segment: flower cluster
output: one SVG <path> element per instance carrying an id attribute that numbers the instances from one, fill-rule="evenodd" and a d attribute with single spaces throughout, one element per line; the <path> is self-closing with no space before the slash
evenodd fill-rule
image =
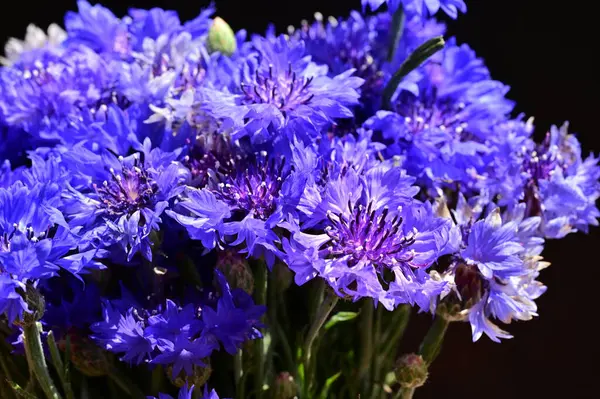
<path id="1" fill-rule="evenodd" d="M 234 33 L 211 6 L 184 24 L 174 11 L 132 9 L 121 19 L 102 6 L 80 0 L 77 12 L 68 12 L 63 29 L 53 24 L 47 33 L 30 25 L 25 40 L 11 39 L 6 46 L 0 77 L 0 320 L 17 333 L 38 321 L 61 342 L 71 339 L 86 355 L 73 362 L 85 375 L 104 374 L 108 351 L 132 367 L 163 368 L 185 399 L 207 382 L 212 358 L 222 349 L 233 357 L 252 340 L 262 339 L 265 289 L 253 282 L 265 283 L 264 273 L 290 270 L 298 287 L 319 280 L 335 295 L 355 302 L 365 298 L 391 312 L 404 303 L 451 320 L 469 321 L 475 341 L 485 334 L 494 341 L 511 336 L 495 323 L 529 319 L 537 314 L 535 300 L 547 289 L 536 279 L 547 264 L 541 257 L 544 242 L 599 224 L 600 168 L 594 155 L 583 159 L 581 146 L 566 124 L 551 128 L 542 143 L 534 142 L 532 121 L 511 115 L 515 103 L 506 98 L 509 87 L 494 79 L 474 50 L 450 37 L 443 48 L 394 84 L 393 73 L 426 42 L 445 33 L 445 26 L 433 18 L 440 9 L 453 18 L 467 9 L 463 0 L 362 0 L 374 12 L 385 2 L 388 10 L 369 16 L 353 11 L 348 19 L 322 18 L 289 30 L 288 35 Z M 397 35 L 392 32 L 399 12 L 406 18 Z M 204 385 L 204 398 L 219 398 Z M 390 57 L 388 43 L 401 37 Z"/>

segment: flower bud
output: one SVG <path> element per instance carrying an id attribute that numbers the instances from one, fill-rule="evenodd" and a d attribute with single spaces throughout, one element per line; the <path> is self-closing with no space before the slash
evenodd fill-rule
<path id="1" fill-rule="evenodd" d="M 24 312 L 21 320 L 15 320 L 15 324 L 22 327 L 29 326 L 35 323 L 41 319 L 45 312 L 45 300 L 42 294 L 31 284 L 27 284 L 25 290 L 21 290 L 20 293 L 27 305 L 29 312 Z"/>
<path id="2" fill-rule="evenodd" d="M 76 369 L 86 376 L 91 377 L 97 377 L 107 375 L 110 369 L 110 363 L 107 352 L 98 346 L 91 340 L 87 337 L 82 335 L 75 331 L 69 332 L 70 346 L 70 360 Z M 64 344 L 60 346 L 64 348 Z"/>
<path id="3" fill-rule="evenodd" d="M 273 273 L 275 273 L 275 280 L 276 278 L 278 288 L 283 292 L 287 290 L 291 286 L 293 279 L 293 273 L 284 263 L 280 262 L 276 262 L 273 269 Z"/>
<path id="4" fill-rule="evenodd" d="M 208 35 L 208 44 L 209 50 L 213 52 L 217 51 L 227 56 L 229 56 L 235 52 L 237 48 L 237 43 L 235 35 L 230 26 L 220 17 L 213 18 L 214 19 Z"/>
<path id="5" fill-rule="evenodd" d="M 245 257 L 231 250 L 218 251 L 217 270 L 221 271 L 231 286 L 232 289 L 239 288 L 252 295 L 254 288 L 254 278 L 250 267 Z"/>
<path id="6" fill-rule="evenodd" d="M 398 360 L 395 372 L 396 380 L 403 388 L 416 388 L 421 386 L 426 382 L 428 375 L 428 366 L 421 356 L 416 354 L 408 354 L 403 356 Z"/>
<path id="7" fill-rule="evenodd" d="M 287 372 L 281 372 L 276 378 L 274 383 L 273 390 L 273 399 L 292 399 L 297 397 L 298 387 L 292 375 Z"/>
<path id="8" fill-rule="evenodd" d="M 193 374 L 188 376 L 183 369 L 177 376 L 173 377 L 173 366 L 169 366 L 166 370 L 167 375 L 171 381 L 175 386 L 179 388 L 183 387 L 187 382 L 188 386 L 194 385 L 198 389 L 204 385 L 208 380 L 212 374 L 212 370 L 210 362 L 210 358 L 206 358 L 201 361 L 207 366 L 203 366 L 205 367 L 194 365 L 193 368 Z"/>

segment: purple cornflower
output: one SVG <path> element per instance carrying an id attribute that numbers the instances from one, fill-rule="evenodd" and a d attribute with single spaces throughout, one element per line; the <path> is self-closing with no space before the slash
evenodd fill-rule
<path id="1" fill-rule="evenodd" d="M 120 246 L 128 261 L 139 251 L 146 259 L 152 259 L 150 232 L 160 229 L 161 215 L 168 205 L 170 200 L 183 190 L 182 183 L 188 179 L 189 173 L 182 165 L 175 161 L 176 155 L 162 152 L 158 149 L 149 150 L 150 142 L 146 139 L 144 152 L 125 157 L 116 157 L 111 154 L 97 155 L 81 147 L 74 148 L 72 152 L 64 155 L 66 163 L 77 176 L 89 179 L 69 192 L 69 198 L 65 213 L 71 226 L 83 226 L 86 239 L 94 246 L 107 247 L 114 245 Z"/>
<path id="2" fill-rule="evenodd" d="M 542 142 L 537 145 L 532 138 L 534 127 L 531 121 L 525 123 L 519 120 L 496 126 L 493 139 L 498 149 L 490 163 L 490 180 L 487 186 L 491 194 L 498 195 L 499 204 L 511 208 L 521 203 L 526 203 L 526 216 L 541 216 L 540 234 L 548 238 L 561 238 L 570 233 L 580 230 L 587 232 L 589 227 L 597 225 L 600 214 L 595 204 L 600 195 L 600 170 L 597 157 L 591 155 L 584 159 L 582 155 L 581 146 L 575 135 L 568 133 L 568 123 L 560 127 L 552 126 Z"/>
<path id="3" fill-rule="evenodd" d="M 442 254 L 446 243 L 449 225 L 441 219 L 434 217 L 429 206 L 417 203 L 411 198 L 419 190 L 411 186 L 415 179 L 405 175 L 401 169 L 378 166 L 359 176 L 353 169 L 349 169 L 337 178 L 327 182 L 321 193 L 317 190 L 306 191 L 311 198 L 306 198 L 305 203 L 314 205 L 310 211 L 308 225 L 319 226 L 318 233 L 313 226 L 310 232 L 299 231 L 283 243 L 285 261 L 296 274 L 296 283 L 300 285 L 317 276 L 324 278 L 340 296 L 349 296 L 356 300 L 362 297 L 371 297 L 391 310 L 399 303 L 416 303 L 428 311 L 432 296 L 441 291 L 443 284 L 437 284 L 431 280 L 425 270 Z M 387 276 L 388 272 L 392 272 L 391 282 Z"/>
<path id="4" fill-rule="evenodd" d="M 456 252 L 452 255 L 448 268 L 442 275 L 444 280 L 450 282 L 442 296 L 443 302 L 456 303 L 463 309 L 460 313 L 444 317 L 467 318 L 472 328 L 474 342 L 484 334 L 497 343 L 500 338 L 512 338 L 509 334 L 498 327 L 491 319 L 496 319 L 508 324 L 513 320 L 528 320 L 537 315 L 537 308 L 534 301 L 545 291 L 545 287 L 536 280 L 540 270 L 548 266 L 541 256 L 544 240 L 538 236 L 539 217 L 526 217 L 525 204 L 521 204 L 511 212 L 501 215 L 499 208 L 488 205 L 488 210 L 484 211 L 481 202 L 482 198 L 474 197 L 469 203 L 460 195 L 457 207 L 453 213 L 456 224 L 454 237 L 460 239 L 453 241 Z"/>
<path id="5" fill-rule="evenodd" d="M 393 102 L 391 111 L 380 111 L 365 123 L 365 127 L 382 133 L 384 140 L 391 142 L 386 152 L 388 156 L 400 156 L 404 158 L 404 166 L 409 173 L 419 178 L 419 182 L 429 187 L 438 187 L 459 182 L 465 190 L 481 186 L 486 178 L 486 159 L 495 151 L 489 133 L 494 125 L 505 121 L 514 104 L 504 97 L 509 88 L 499 82 L 491 80 L 488 70 L 483 63 L 467 45 L 457 46 L 454 40 L 450 40 L 444 50 L 437 54 L 419 69 L 425 77 L 419 81 L 418 94 L 402 90 Z"/>
<path id="6" fill-rule="evenodd" d="M 205 101 L 200 107 L 223 122 L 223 128 L 233 128 L 232 139 L 236 140 L 247 135 L 257 143 L 268 141 L 282 129 L 288 127 L 294 131 L 305 131 L 305 134 L 316 135 L 322 127 L 340 118 L 349 118 L 353 116 L 349 107 L 358 104 L 359 94 L 356 89 L 362 84 L 363 80 L 352 76 L 354 70 L 349 70 L 332 78 L 327 76 L 327 67 L 314 64 L 306 54 L 303 42 L 292 42 L 281 36 L 274 40 L 270 40 L 260 37 L 255 37 L 252 42 L 256 55 L 248 58 L 241 71 L 242 79 L 240 86 L 235 94 L 224 92 L 213 93 L 207 88 L 204 95 Z"/>
<path id="7" fill-rule="evenodd" d="M 188 388 L 187 382 L 180 390 L 178 394 L 177 399 L 191 399 L 194 388 L 194 384 Z M 204 390 L 204 395 L 199 399 L 219 399 L 219 397 L 214 389 L 209 392 L 208 386 L 205 385 Z M 159 393 L 158 398 L 152 397 L 148 397 L 148 399 L 173 399 L 173 397 L 167 394 Z"/>
<path id="8" fill-rule="evenodd" d="M 82 44 L 96 52 L 126 58 L 131 55 L 131 44 L 126 24 L 118 18 L 108 9 L 99 4 L 93 5 L 84 0 L 79 0 L 77 3 L 79 13 L 68 12 L 65 17 L 65 25 L 68 36 L 67 41 L 67 45 L 76 44 Z"/>
<path id="9" fill-rule="evenodd" d="M 124 100 L 113 90 L 115 78 L 108 62 L 85 46 L 74 46 L 59 52 L 51 48 L 38 50 L 23 55 L 19 61 L 9 67 L 0 69 L 0 108 L 1 118 L 6 125 L 23 129 L 35 138 L 62 141 L 65 129 L 73 122 L 85 118 L 91 118 L 95 112 L 104 106 L 115 103 L 121 105 Z"/>
<path id="10" fill-rule="evenodd" d="M 390 13 L 394 13 L 399 7 L 404 7 L 407 12 L 411 13 L 415 13 L 423 17 L 436 14 L 441 9 L 454 20 L 457 16 L 459 11 L 465 13 L 467 9 L 465 2 L 462 0 L 361 0 L 363 7 L 369 6 L 371 10 L 377 10 L 383 3 L 387 3 L 388 7 Z"/>
<path id="11" fill-rule="evenodd" d="M 220 242 L 234 247 L 243 244 L 241 251 L 255 257 L 266 256 L 268 263 L 272 264 L 275 255 L 278 251 L 276 245 L 280 240 L 273 230 L 291 214 L 295 214 L 295 204 L 302 194 L 302 185 L 295 185 L 296 175 L 284 158 L 270 157 L 263 152 L 237 159 L 233 158 L 228 163 L 218 164 L 224 168 L 209 171 L 211 178 L 206 187 L 200 190 L 188 188 L 186 199 L 178 204 L 180 211 L 167 211 L 167 213 L 188 229 L 191 238 L 201 240 L 206 249 L 212 249 Z M 233 166 L 232 170 L 225 169 L 227 165 Z"/>

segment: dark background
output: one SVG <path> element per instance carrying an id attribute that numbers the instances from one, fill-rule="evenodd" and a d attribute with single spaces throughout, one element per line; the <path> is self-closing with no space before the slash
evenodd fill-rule
<path id="1" fill-rule="evenodd" d="M 554 264 L 542 273 L 542 281 L 550 288 L 538 302 L 540 317 L 530 322 L 507 326 L 515 338 L 496 345 L 485 337 L 473 344 L 468 324 L 452 324 L 442 353 L 432 368 L 430 381 L 417 392 L 416 398 L 460 397 L 465 398 L 578 398 L 597 397 L 598 361 L 600 346 L 597 322 L 600 307 L 596 301 L 600 274 L 595 254 L 600 237 L 600 229 L 595 228 L 590 235 L 576 234 L 559 241 L 549 242 L 544 256 Z M 599 69 L 595 52 L 598 48 L 598 19 L 589 6 L 595 2 L 588 0 L 574 0 L 554 3 L 544 0 L 466 0 L 470 11 L 449 24 L 450 34 L 458 37 L 459 42 L 467 42 L 485 59 L 495 78 L 511 85 L 510 98 L 518 102 L 516 111 L 536 117 L 537 134 L 541 136 L 550 125 L 570 121 L 572 131 L 578 133 L 585 153 L 600 150 L 598 94 L 600 88 Z M 251 32 L 263 33 L 269 22 L 274 22 L 281 33 L 289 24 L 298 25 L 301 19 L 311 20 L 314 12 L 319 11 L 324 15 L 347 16 L 350 10 L 360 8 L 360 0 L 319 1 L 315 0 L 288 1 L 266 0 L 216 0 L 218 12 L 235 30 L 244 28 Z M 23 37 L 27 24 L 31 22 L 45 29 L 50 22 L 61 22 L 65 11 L 76 9 L 75 1 L 12 2 L 0 15 L 0 41 L 4 42 L 9 36 Z M 199 0 L 142 1 L 104 0 L 103 4 L 122 17 L 130 6 L 147 8 L 159 7 L 177 10 L 182 20 L 193 18 L 208 1 Z M 426 328 L 428 316 L 421 316 L 414 333 Z"/>

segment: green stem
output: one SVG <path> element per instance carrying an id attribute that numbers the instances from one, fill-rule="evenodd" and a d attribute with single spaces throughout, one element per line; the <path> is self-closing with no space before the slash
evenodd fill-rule
<path id="1" fill-rule="evenodd" d="M 48 331 L 47 341 L 53 365 L 58 375 L 65 394 L 68 399 L 74 399 L 74 394 L 71 388 L 71 384 L 69 383 L 66 375 L 65 374 L 65 367 L 62 361 L 54 335 L 53 331 Z"/>
<path id="2" fill-rule="evenodd" d="M 263 395 L 264 375 L 264 365 L 265 361 L 264 356 L 264 339 L 259 339 L 254 342 L 255 355 L 254 360 L 255 369 L 254 376 L 254 389 L 256 392 L 256 399 L 262 399 Z M 256 262 L 256 266 L 254 271 L 255 275 L 255 301 L 256 305 L 262 305 L 266 304 L 267 296 L 267 270 L 266 265 L 263 260 Z"/>
<path id="3" fill-rule="evenodd" d="M 404 31 L 405 21 L 406 18 L 403 7 L 401 4 L 392 16 L 391 30 L 390 41 L 388 51 L 388 62 L 393 62 L 394 60 L 399 43 Z"/>
<path id="4" fill-rule="evenodd" d="M 386 343 L 383 349 L 379 354 L 385 358 L 383 359 L 388 359 L 393 362 L 395 353 L 392 353 L 395 347 L 396 347 L 403 336 L 407 328 L 409 320 L 410 320 L 411 308 L 410 306 L 405 304 L 398 307 L 395 311 L 396 313 L 393 318 L 393 323 L 392 325 L 393 331 L 390 338 L 385 340 Z"/>
<path id="5" fill-rule="evenodd" d="M 361 334 L 361 356 L 358 375 L 358 381 L 362 382 L 361 391 L 365 393 L 371 384 L 370 380 L 371 374 L 371 363 L 373 356 L 373 340 L 374 304 L 372 299 L 365 299 L 361 311 L 360 336 Z"/>
<path id="6" fill-rule="evenodd" d="M 61 397 L 50 376 L 44 355 L 42 344 L 40 337 L 42 330 L 41 323 L 37 322 L 23 327 L 24 339 L 24 343 L 26 354 L 30 369 L 37 379 L 41 387 L 48 399 L 60 399 Z"/>
<path id="7" fill-rule="evenodd" d="M 126 377 L 124 373 L 116 369 L 113 369 L 108 372 L 108 377 L 114 382 L 127 394 L 132 398 L 139 399 L 145 399 L 146 397 L 134 383 Z"/>
<path id="8" fill-rule="evenodd" d="M 244 399 L 243 394 L 244 394 L 242 384 L 244 375 L 243 366 L 242 351 L 243 350 L 239 349 L 234 357 L 234 374 L 236 398 L 240 399 Z"/>
<path id="9" fill-rule="evenodd" d="M 433 323 L 422 342 L 420 348 L 419 353 L 423 358 L 424 361 L 430 364 L 434 361 L 440 351 L 443 340 L 449 324 L 449 321 L 440 316 L 436 316 Z"/>
<path id="10" fill-rule="evenodd" d="M 415 388 L 401 388 L 395 395 L 393 398 L 396 399 L 412 399 L 415 391 Z"/>
<path id="11" fill-rule="evenodd" d="M 303 361 L 305 381 L 303 381 L 303 394 L 302 398 L 310 398 L 311 387 L 312 383 L 312 354 L 317 348 L 313 346 L 316 339 L 321 328 L 336 305 L 339 299 L 340 298 L 333 293 L 326 293 L 317 310 L 307 335 L 304 342 L 303 352 Z M 326 284 L 323 280 L 319 280 L 318 297 L 322 297 L 325 292 Z"/>
<path id="12" fill-rule="evenodd" d="M 280 324 L 276 321 L 274 325 L 272 326 L 278 336 L 278 339 L 281 344 L 283 348 L 283 353 L 287 369 L 288 369 L 290 373 L 296 377 L 296 371 L 293 353 L 285 332 Z"/>
<path id="13" fill-rule="evenodd" d="M 391 334 L 389 331 L 385 333 L 377 334 L 377 349 L 374 364 L 374 381 L 370 399 L 379 399 L 384 393 L 383 387 L 384 383 L 381 377 L 381 373 L 388 370 L 392 367 L 392 363 L 395 359 L 396 348 L 405 332 L 407 328 L 410 319 L 411 309 L 410 305 L 401 305 L 394 311 L 390 325 L 392 329 Z M 381 322 L 379 316 L 377 321 Z"/>

